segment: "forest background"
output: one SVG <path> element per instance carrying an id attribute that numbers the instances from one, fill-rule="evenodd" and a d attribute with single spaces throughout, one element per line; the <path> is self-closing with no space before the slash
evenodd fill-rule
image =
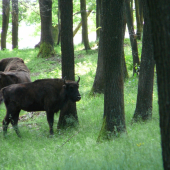
<path id="1" fill-rule="evenodd" d="M 82 96 L 82 100 L 77 105 L 77 111 L 79 119 L 79 126 L 75 128 L 58 129 L 53 138 L 48 138 L 47 130 L 48 126 L 45 118 L 45 114 L 40 112 L 32 116 L 32 113 L 21 112 L 21 120 L 19 123 L 22 135 L 22 141 L 13 135 L 13 130 L 9 129 L 7 141 L 1 138 L 2 149 L 0 154 L 2 155 L 0 160 L 2 169 L 56 169 L 163 169 L 161 154 L 161 145 L 159 124 L 157 86 L 156 80 L 154 79 L 152 115 L 152 119 L 148 121 L 143 121 L 139 123 L 134 123 L 133 120 L 137 102 L 138 82 L 138 72 L 134 73 L 140 65 L 134 66 L 133 59 L 132 40 L 124 39 L 124 51 L 128 75 L 125 80 L 124 86 L 125 119 L 127 135 L 124 133 L 120 135 L 116 130 L 113 136 L 108 135 L 109 141 L 102 143 L 96 141 L 101 134 L 100 130 L 103 122 L 104 94 L 99 94 L 91 95 L 93 85 L 96 74 L 96 70 L 98 57 L 98 50 L 99 40 L 90 43 L 91 50 L 83 50 L 84 46 L 82 44 L 74 46 L 75 56 L 75 73 L 81 77 L 80 92 Z M 20 50 L 14 49 L 13 51 L 5 50 L 0 52 L 0 58 L 13 57 L 18 57 L 23 58 L 31 73 L 31 80 L 47 78 L 61 77 L 61 45 L 54 47 L 56 53 L 55 57 L 45 58 L 37 58 L 38 49 L 26 49 Z M 27 24 L 34 24 L 38 25 L 35 35 L 40 31 L 40 18 L 35 12 L 38 8 L 38 3 L 33 2 L 33 5 L 28 9 L 25 4 L 21 4 L 23 11 L 19 18 Z M 96 31 L 95 18 L 95 12 L 96 6 L 87 0 L 87 7 L 93 7 L 90 25 L 88 22 L 88 27 L 92 32 Z M 81 19 L 80 15 L 75 14 L 78 11 L 80 11 L 80 2 L 74 0 L 74 25 L 77 25 Z M 138 45 L 139 59 L 142 51 L 142 41 L 138 40 Z M 5 106 L 1 105 L 0 119 L 3 119 L 5 112 Z M 51 10 L 54 11 L 53 25 L 57 24 L 56 10 Z M 135 10 L 133 3 L 129 3 L 132 10 L 135 17 Z M 54 3 L 52 7 L 57 8 L 58 5 Z M 10 43 L 10 28 L 8 39 Z M 56 116 L 55 121 L 56 123 L 59 116 Z M 35 9 L 31 9 L 34 5 Z M 2 128 L 0 132 L 2 135 Z M 133 34 L 135 37 L 137 34 Z"/>

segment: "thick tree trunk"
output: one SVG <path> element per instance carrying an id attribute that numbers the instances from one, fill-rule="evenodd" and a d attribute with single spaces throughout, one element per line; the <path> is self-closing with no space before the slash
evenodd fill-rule
<path id="1" fill-rule="evenodd" d="M 99 27 L 101 26 L 100 22 L 101 8 L 101 0 L 96 0 L 96 39 L 99 39 L 100 35 L 100 31 Z"/>
<path id="2" fill-rule="evenodd" d="M 157 75 L 158 91 L 158 97 L 159 109 L 160 121 L 161 139 L 162 151 L 163 161 L 163 165 L 165 170 L 169 170 L 170 168 L 170 33 L 169 35 L 170 27 L 170 5 L 169 1 L 151 0 L 147 0 L 147 4 L 149 5 L 149 13 L 150 13 L 152 36 L 154 48 L 154 57 L 156 64 Z"/>
<path id="3" fill-rule="evenodd" d="M 55 55 L 53 44 L 54 46 L 52 35 L 52 0 L 47 0 L 49 1 L 43 0 L 39 0 L 40 11 L 41 21 L 41 40 L 39 52 L 37 56 L 40 57 L 49 57 L 54 56 L 54 53 Z"/>
<path id="4" fill-rule="evenodd" d="M 99 142 L 101 138 L 107 138 L 107 139 L 113 134 L 117 135 L 118 134 L 126 131 L 125 121 L 124 104 L 124 87 L 122 62 L 123 40 L 122 42 L 123 36 L 123 0 L 111 0 L 108 4 L 108 0 L 103 0 L 102 6 L 103 8 L 103 19 L 102 23 L 103 35 L 103 39 L 104 73 L 105 88 L 104 93 L 104 117 L 103 124 L 98 140 Z"/>
<path id="5" fill-rule="evenodd" d="M 12 0 L 12 49 L 17 48 L 18 48 L 18 0 Z"/>
<path id="6" fill-rule="evenodd" d="M 70 80 L 74 80 L 75 79 L 74 74 L 74 55 L 73 36 L 73 4 L 72 0 L 62 0 L 61 2 L 60 0 L 61 14 L 61 42 L 62 62 L 62 75 L 63 79 L 66 75 L 66 79 Z M 61 128 L 73 125 L 73 126 L 78 123 L 78 119 L 76 107 L 76 103 L 74 103 L 70 101 L 68 105 L 60 111 L 60 115 L 58 124 L 58 128 Z"/>
<path id="7" fill-rule="evenodd" d="M 9 19 L 10 4 L 10 0 L 3 0 L 2 2 L 3 10 L 2 21 L 2 25 L 1 40 L 1 48 L 2 50 L 6 49 L 6 42 L 7 34 Z"/>
<path id="8" fill-rule="evenodd" d="M 88 26 L 87 21 L 86 6 L 86 0 L 80 0 L 81 12 L 82 10 L 81 14 L 82 24 L 82 38 L 85 48 L 85 50 L 89 50 L 90 48 L 88 37 Z"/>
<path id="9" fill-rule="evenodd" d="M 153 49 L 153 44 L 151 34 L 151 26 L 149 17 L 149 13 L 148 8 L 146 4 L 146 0 L 143 1 L 144 13 L 144 22 L 145 20 L 143 36 L 142 51 L 141 61 L 140 70 L 139 80 L 138 85 L 138 93 L 137 98 L 136 109 L 133 118 L 134 121 L 145 121 L 152 118 L 152 101 L 153 89 L 154 69 Z"/>
<path id="10" fill-rule="evenodd" d="M 138 55 L 138 50 L 136 36 L 134 30 L 133 21 L 131 15 L 130 6 L 130 2 L 129 0 L 125 0 L 126 14 L 127 25 L 128 27 L 130 39 L 132 49 L 133 63 L 133 76 L 136 72 L 137 74 L 135 67 L 136 65 L 140 65 L 140 63 Z"/>

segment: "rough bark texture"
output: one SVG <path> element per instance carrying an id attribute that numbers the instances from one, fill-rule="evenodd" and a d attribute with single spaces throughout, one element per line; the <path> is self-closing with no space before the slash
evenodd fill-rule
<path id="1" fill-rule="evenodd" d="M 154 57 L 156 64 L 157 73 L 158 93 L 159 112 L 160 118 L 160 123 L 161 139 L 162 151 L 163 161 L 163 165 L 165 170 L 170 170 L 170 36 L 169 32 L 170 28 L 170 5 L 169 1 L 151 0 L 147 0 L 147 4 L 149 5 L 149 10 L 151 22 L 152 37 L 153 41 L 154 49 Z"/>
<path id="2" fill-rule="evenodd" d="M 18 48 L 18 0 L 12 0 L 12 49 L 17 48 Z"/>
<path id="3" fill-rule="evenodd" d="M 7 34 L 9 19 L 10 4 L 10 0 L 3 0 L 2 2 L 3 12 L 2 21 L 2 25 L 1 40 L 1 48 L 2 50 L 6 48 L 6 42 Z"/>
<path id="4" fill-rule="evenodd" d="M 89 50 L 90 48 L 88 37 L 88 26 L 87 21 L 86 6 L 86 0 L 80 0 L 81 12 L 82 10 L 81 14 L 82 24 L 82 38 L 85 48 L 85 50 Z"/>
<path id="5" fill-rule="evenodd" d="M 72 0 L 62 0 L 61 2 L 60 0 L 61 18 L 61 42 L 62 62 L 62 75 L 63 79 L 66 75 L 66 79 L 73 80 L 75 79 L 74 74 L 75 74 L 74 67 L 74 55 L 73 36 L 73 17 L 72 19 L 73 11 L 73 4 Z M 74 103 L 70 101 L 68 105 L 64 108 L 61 110 L 58 124 L 58 128 L 66 127 L 69 125 L 75 125 L 75 123 L 78 123 L 78 119 L 76 107 L 76 103 Z"/>
<path id="6" fill-rule="evenodd" d="M 47 0 L 49 1 L 43 0 L 39 0 L 40 11 L 41 23 L 41 42 L 40 49 L 38 55 L 38 57 L 49 57 L 54 55 L 54 51 L 53 44 L 54 46 L 52 35 L 52 4 L 52 0 Z"/>
<path id="7" fill-rule="evenodd" d="M 102 27 L 103 31 L 103 45 L 104 67 L 105 88 L 104 93 L 104 115 L 103 126 L 100 134 L 102 133 L 103 129 L 105 129 L 104 134 L 108 137 L 107 131 L 112 132 L 111 134 L 115 134 L 126 131 L 125 121 L 124 104 L 124 87 L 122 62 L 123 40 L 122 42 L 123 36 L 123 0 L 112 0 L 108 2 L 107 0 L 103 0 L 102 6 L 103 8 L 103 23 Z"/>
<path id="8" fill-rule="evenodd" d="M 138 55 L 137 41 L 135 35 L 134 29 L 133 22 L 131 15 L 130 5 L 130 1 L 129 0 L 125 0 L 126 14 L 127 25 L 128 27 L 130 39 L 132 49 L 133 63 L 133 76 L 136 72 L 136 68 L 135 70 L 136 63 L 138 65 L 140 65 L 140 63 Z"/>
<path id="9" fill-rule="evenodd" d="M 153 49 L 153 45 L 151 33 L 151 28 L 148 10 L 148 8 L 146 4 L 146 0 L 143 0 L 144 14 L 144 23 L 145 21 L 143 34 L 142 51 L 141 59 L 140 72 L 138 86 L 138 93 L 137 98 L 136 109 L 133 118 L 134 121 L 145 121 L 152 118 L 152 104 L 153 86 L 154 72 L 154 68 Z"/>

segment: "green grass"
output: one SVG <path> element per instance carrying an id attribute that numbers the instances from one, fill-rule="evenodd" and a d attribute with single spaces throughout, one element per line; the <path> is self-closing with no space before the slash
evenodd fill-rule
<path id="1" fill-rule="evenodd" d="M 8 134 L 6 139 L 3 138 L 2 125 L 0 127 L 0 170 L 40 170 L 110 170 L 159 170 L 163 169 L 162 164 L 162 160 L 160 139 L 159 118 L 158 111 L 156 79 L 154 84 L 153 107 L 153 116 L 152 121 L 131 125 L 131 119 L 134 113 L 136 103 L 138 79 L 131 76 L 132 70 L 128 66 L 128 71 L 130 74 L 130 78 L 125 83 L 124 93 L 127 135 L 123 133 L 119 138 L 101 143 L 96 143 L 102 124 L 104 95 L 102 94 L 95 97 L 89 97 L 89 93 L 93 84 L 96 69 L 97 57 L 97 50 L 91 50 L 86 53 L 81 45 L 75 47 L 75 73 L 81 77 L 80 84 L 80 92 L 83 98 L 77 104 L 77 109 L 79 120 L 79 126 L 73 129 L 69 128 L 65 130 L 57 130 L 58 115 L 55 115 L 54 129 L 55 134 L 53 138 L 49 138 L 49 128 L 47 122 L 45 113 L 43 112 L 24 121 L 19 121 L 19 127 L 21 132 L 22 138 L 18 138 L 16 134 L 10 125 L 8 129 Z M 61 64 L 60 49 L 56 48 L 59 54 L 54 58 L 47 59 L 37 58 L 38 50 L 30 50 L 0 51 L 0 59 L 14 56 L 23 58 L 31 72 L 31 79 L 33 80 L 43 78 L 54 78 L 61 77 Z M 128 42 L 125 47 L 126 61 L 127 63 L 131 64 L 131 51 Z M 0 107 L 0 122 L 2 122 L 6 111 L 3 103 Z M 22 111 L 22 115 L 27 114 L 27 112 Z"/>

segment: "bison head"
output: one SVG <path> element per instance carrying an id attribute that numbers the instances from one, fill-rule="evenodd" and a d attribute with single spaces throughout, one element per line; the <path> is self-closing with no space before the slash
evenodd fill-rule
<path id="1" fill-rule="evenodd" d="M 80 100 L 81 98 L 81 96 L 78 89 L 79 87 L 80 76 L 77 82 L 68 80 L 66 82 L 66 76 L 64 79 L 64 85 L 63 85 L 66 91 L 66 93 L 68 97 L 72 102 L 76 102 Z"/>

